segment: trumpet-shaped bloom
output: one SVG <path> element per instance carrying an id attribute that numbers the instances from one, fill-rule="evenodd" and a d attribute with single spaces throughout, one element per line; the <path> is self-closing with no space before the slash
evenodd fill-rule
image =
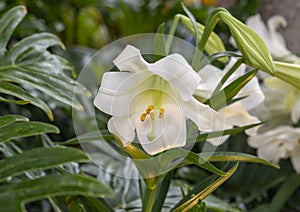
<path id="1" fill-rule="evenodd" d="M 274 78 L 266 78 L 264 81 L 267 87 L 267 91 L 269 92 L 269 96 L 276 100 L 277 97 L 278 99 L 279 94 L 281 94 L 283 99 L 284 100 L 279 103 L 277 103 L 277 109 L 279 106 L 281 110 L 285 110 L 290 113 L 291 119 L 293 123 L 297 123 L 299 121 L 300 117 L 300 90 L 292 86 L 281 80 Z M 272 110 L 277 113 L 281 111 Z M 272 109 L 273 105 L 270 105 L 271 109 Z M 271 100 L 269 104 L 272 104 Z"/>
<path id="2" fill-rule="evenodd" d="M 283 125 L 266 132 L 249 138 L 248 141 L 249 146 L 254 147 L 252 148 L 257 148 L 257 155 L 262 158 L 270 161 L 274 163 L 278 164 L 279 160 L 290 157 L 293 166 L 297 173 L 300 173 L 300 128 L 294 128 L 290 126 Z"/>
<path id="3" fill-rule="evenodd" d="M 194 91 L 201 81 L 200 77 L 180 54 L 172 54 L 154 63 L 149 63 L 144 60 L 139 50 L 132 46 L 127 46 L 113 62 L 118 68 L 120 72 L 108 72 L 104 74 L 99 91 L 94 101 L 95 106 L 102 111 L 112 116 L 108 123 L 108 128 L 110 132 L 118 137 L 125 146 L 133 142 L 135 137 L 135 132 L 140 143 L 145 151 L 149 154 L 153 155 L 168 149 L 185 145 L 186 141 L 186 118 L 190 119 L 198 126 L 199 130 L 206 131 L 223 128 L 215 125 L 215 119 L 224 120 L 222 116 L 208 106 L 197 101 L 193 96 Z"/>
<path id="4" fill-rule="evenodd" d="M 229 126 L 243 126 L 258 123 L 261 121 L 258 118 L 252 115 L 248 112 L 254 108 L 262 102 L 265 98 L 258 81 L 255 76 L 248 84 L 246 84 L 236 96 L 235 98 L 246 97 L 229 105 L 219 110 L 219 113 L 226 117 L 226 121 Z M 226 74 L 236 61 L 235 59 L 231 59 L 223 71 L 211 65 L 207 66 L 198 73 L 200 77 L 204 80 L 204 83 L 199 85 L 195 91 L 195 95 L 203 99 L 208 99 L 211 95 L 224 75 Z M 243 63 L 229 78 L 224 84 L 223 88 L 230 84 L 233 81 L 246 73 L 246 68 Z M 229 137 L 224 135 L 222 139 L 207 139 L 214 145 L 220 145 Z M 249 135 L 255 135 L 257 131 L 258 127 L 247 129 L 246 132 Z"/>

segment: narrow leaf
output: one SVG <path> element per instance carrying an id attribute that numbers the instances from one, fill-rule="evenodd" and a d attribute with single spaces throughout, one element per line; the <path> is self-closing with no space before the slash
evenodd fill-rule
<path id="1" fill-rule="evenodd" d="M 107 186 L 96 179 L 82 175 L 77 175 L 66 174 L 62 175 L 52 175 L 32 180 L 23 181 L 18 183 L 11 184 L 0 187 L 0 211 L 11 212 L 20 212 L 25 210 L 24 205 L 25 202 L 30 201 L 42 199 L 48 197 L 52 197 L 66 195 L 79 195 L 97 197 L 103 196 L 108 197 L 113 195 L 112 190 Z"/>
<path id="2" fill-rule="evenodd" d="M 193 191 L 193 189 L 188 195 L 188 200 L 181 202 L 177 205 L 176 205 L 174 210 L 171 211 L 176 212 L 186 212 L 188 211 L 196 205 L 197 205 L 200 200 L 202 200 L 210 194 L 215 190 L 228 179 L 229 179 L 236 170 L 238 166 L 238 163 L 230 169 L 226 174 L 225 176 L 221 176 L 210 185 L 204 189 L 200 192 L 196 194 Z"/>
<path id="3" fill-rule="evenodd" d="M 225 161 L 232 162 L 247 162 L 258 163 L 266 165 L 279 169 L 279 166 L 275 164 L 269 162 L 265 160 L 252 155 L 247 154 L 243 153 L 235 152 L 215 152 L 213 153 L 209 152 L 205 152 L 199 154 L 202 158 L 211 162 L 227 162 Z"/>
<path id="4" fill-rule="evenodd" d="M 4 116 L 0 116 L 0 128 L 15 122 L 26 122 L 30 120 L 26 117 L 18 115 L 6 115 Z"/>
<path id="5" fill-rule="evenodd" d="M 53 120 L 54 118 L 51 109 L 47 106 L 48 105 L 38 98 L 33 96 L 29 93 L 23 89 L 11 83 L 0 81 L 0 93 L 3 93 L 17 97 L 25 101 L 27 101 L 33 105 L 37 106 L 38 107 L 44 111 L 46 113 L 50 120 Z"/>
<path id="6" fill-rule="evenodd" d="M 17 6 L 8 11 L 0 20 L 0 54 L 3 54 L 6 48 L 6 46 L 11 36 L 15 29 L 18 25 L 23 19 L 27 12 L 26 8 L 23 6 Z"/>
<path id="7" fill-rule="evenodd" d="M 4 178 L 15 176 L 26 171 L 29 171 L 39 169 L 47 169 L 58 166 L 58 165 L 74 161 L 85 162 L 89 161 L 88 156 L 83 152 L 81 150 L 69 147 L 65 148 L 61 147 L 53 148 L 39 147 L 41 148 L 36 148 L 11 157 L 5 159 L 0 161 L 0 181 L 6 179 Z"/>
<path id="8" fill-rule="evenodd" d="M 0 143 L 2 143 L 18 138 L 25 137 L 42 134 L 45 133 L 59 133 L 59 129 L 56 126 L 41 122 L 35 122 L 31 121 L 33 122 L 22 122 L 9 125 L 0 128 Z"/>

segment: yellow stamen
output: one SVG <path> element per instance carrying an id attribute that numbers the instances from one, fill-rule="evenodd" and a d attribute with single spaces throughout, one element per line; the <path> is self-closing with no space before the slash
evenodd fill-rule
<path id="1" fill-rule="evenodd" d="M 165 112 L 164 108 L 160 108 L 159 111 L 159 118 L 163 118 L 164 116 L 164 112 Z"/>
<path id="2" fill-rule="evenodd" d="M 140 118 L 142 122 L 146 119 L 147 115 L 148 114 L 144 113 L 142 114 L 141 114 Z"/>
<path id="3" fill-rule="evenodd" d="M 146 113 L 149 114 L 150 114 L 151 110 L 155 109 L 154 108 L 154 107 L 155 106 L 151 105 L 147 107 L 149 108 L 146 109 Z"/>

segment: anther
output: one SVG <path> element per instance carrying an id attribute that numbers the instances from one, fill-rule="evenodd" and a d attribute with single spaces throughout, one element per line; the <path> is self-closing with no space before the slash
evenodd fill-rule
<path id="1" fill-rule="evenodd" d="M 155 106 L 151 105 L 147 107 L 149 108 L 146 109 L 146 113 L 149 114 L 150 114 L 150 112 L 155 108 L 153 107 Z"/>
<path id="2" fill-rule="evenodd" d="M 166 111 L 162 108 L 160 108 L 159 111 L 159 118 L 163 118 L 164 116 L 164 112 Z"/>
<path id="3" fill-rule="evenodd" d="M 141 114 L 140 118 L 142 122 L 146 119 L 147 115 L 148 114 L 144 113 L 142 114 Z"/>

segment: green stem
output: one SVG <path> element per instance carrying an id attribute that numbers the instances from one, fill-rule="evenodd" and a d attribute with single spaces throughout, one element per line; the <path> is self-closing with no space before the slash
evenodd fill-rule
<path id="1" fill-rule="evenodd" d="M 145 212 L 151 212 L 156 199 L 157 189 L 158 191 L 158 186 L 157 186 L 153 189 L 149 189 L 147 186 L 145 193 L 145 195 L 143 201 L 143 207 L 142 211 Z"/>

